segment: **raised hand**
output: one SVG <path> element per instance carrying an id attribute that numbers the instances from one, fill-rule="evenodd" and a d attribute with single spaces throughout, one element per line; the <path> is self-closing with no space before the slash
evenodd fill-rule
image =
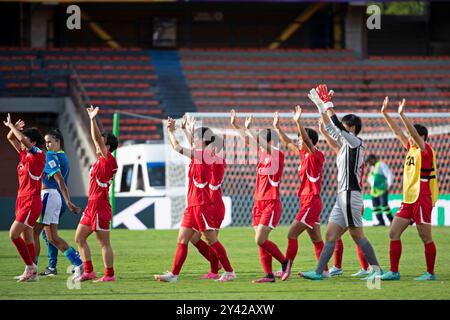
<path id="1" fill-rule="evenodd" d="M 274 113 L 273 127 L 277 129 L 279 128 L 279 124 L 280 120 L 279 119 L 279 115 L 278 111 Z"/>
<path id="2" fill-rule="evenodd" d="M 15 124 L 15 126 L 19 131 L 23 131 L 23 130 L 25 126 L 25 122 L 23 120 L 19 119 Z"/>
<path id="3" fill-rule="evenodd" d="M 298 105 L 294 107 L 293 115 L 293 119 L 295 122 L 299 122 L 301 117 L 302 112 L 302 108 Z"/>
<path id="4" fill-rule="evenodd" d="M 325 103 L 330 102 L 335 91 L 331 90 L 329 92 L 326 84 L 321 84 L 315 88 L 321 100 Z"/>
<path id="5" fill-rule="evenodd" d="M 253 117 L 251 114 L 250 116 L 246 118 L 245 123 L 245 127 L 248 131 L 250 129 L 251 125 L 252 125 Z"/>
<path id="6" fill-rule="evenodd" d="M 186 129 L 187 121 L 188 123 L 188 118 L 186 114 L 184 114 L 181 121 L 181 129 Z"/>
<path id="7" fill-rule="evenodd" d="M 86 110 L 91 120 L 92 120 L 97 116 L 99 111 L 99 107 L 95 107 L 95 109 L 93 105 L 89 105 L 91 106 L 86 109 Z"/>
<path id="8" fill-rule="evenodd" d="M 10 113 L 8 113 L 6 121 L 3 121 L 4 125 L 7 127 L 11 128 L 11 126 L 13 126 L 11 119 Z"/>
<path id="9" fill-rule="evenodd" d="M 323 102 L 320 98 L 316 90 L 314 88 L 310 90 L 308 94 L 308 98 L 315 104 L 318 109 L 319 113 L 325 113 L 325 106 Z"/>
<path id="10" fill-rule="evenodd" d="M 169 117 L 168 116 L 167 128 L 169 132 L 174 132 L 176 130 L 175 125 L 175 120 Z"/>
<path id="11" fill-rule="evenodd" d="M 389 102 L 389 99 L 387 95 L 384 100 L 382 105 L 381 112 L 385 114 L 388 112 L 387 110 Z"/>
<path id="12" fill-rule="evenodd" d="M 399 103 L 398 112 L 399 114 L 403 114 L 404 113 L 405 99 L 402 99 L 401 103 L 400 101 Z"/>
<path id="13" fill-rule="evenodd" d="M 188 128 L 188 130 L 192 133 L 194 132 L 195 128 L 195 117 L 191 116 L 188 120 L 187 124 Z"/>
<path id="14" fill-rule="evenodd" d="M 233 127 L 236 127 L 236 113 L 234 109 L 232 109 L 230 113 L 230 122 Z"/>

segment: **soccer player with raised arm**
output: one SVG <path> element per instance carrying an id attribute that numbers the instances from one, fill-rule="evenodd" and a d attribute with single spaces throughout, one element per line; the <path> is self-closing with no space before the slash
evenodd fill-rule
<path id="1" fill-rule="evenodd" d="M 15 124 L 12 123 L 10 114 L 8 114 L 6 121 L 3 122 L 10 130 L 7 136 L 8 140 L 20 156 L 20 161 L 17 167 L 19 185 L 15 210 L 15 220 L 11 226 L 9 234 L 10 238 L 18 251 L 25 264 L 25 270 L 23 274 L 17 278 L 19 282 L 25 282 L 38 280 L 33 234 L 33 229 L 40 214 L 42 209 L 41 190 L 42 175 L 45 167 L 45 145 L 44 138 L 38 129 L 34 128 L 30 128 L 24 129 L 25 124 L 22 120 L 18 120 Z"/>
<path id="2" fill-rule="evenodd" d="M 404 113 L 405 98 L 399 103 L 398 112 L 402 122 L 410 135 L 406 137 L 400 128 L 389 115 L 387 111 L 389 100 L 386 96 L 381 111 L 388 125 L 403 146 L 407 151 L 404 165 L 403 178 L 403 200 L 400 209 L 396 214 L 390 228 L 390 271 L 382 275 L 381 280 L 400 280 L 399 264 L 402 251 L 401 235 L 407 228 L 410 224 L 415 223 L 420 237 L 424 244 L 424 248 L 427 271 L 421 276 L 414 279 L 417 280 L 435 280 L 436 278 L 434 271 L 436 255 L 436 247 L 432 237 L 431 217 L 433 208 L 438 198 L 438 190 L 436 168 L 436 155 L 432 147 L 426 142 L 428 138 L 428 132 L 427 128 L 419 124 L 413 124 Z"/>
<path id="3" fill-rule="evenodd" d="M 342 259 L 343 260 L 344 247 L 343 242 L 340 237 L 336 242 L 334 253 L 334 260 L 333 267 L 329 269 L 329 274 L 331 277 L 343 275 Z M 358 243 L 356 243 L 357 250 L 357 254 L 361 267 L 357 272 L 351 275 L 353 277 L 361 277 L 366 276 L 370 274 L 369 265 Z M 320 118 L 319 121 L 319 131 L 325 139 L 332 150 L 334 150 L 338 155 L 340 150 L 339 146 L 334 139 L 330 135 L 327 131 L 323 122 Z"/>
<path id="4" fill-rule="evenodd" d="M 275 279 L 272 268 L 272 257 L 282 264 L 282 272 L 284 273 L 289 262 L 280 250 L 277 245 L 268 239 L 270 233 L 278 224 L 280 220 L 282 211 L 282 204 L 280 198 L 280 186 L 284 165 L 284 154 L 272 144 L 275 137 L 275 132 L 270 129 L 264 129 L 257 135 L 251 128 L 253 117 L 248 117 L 245 122 L 245 134 L 236 123 L 236 112 L 231 109 L 231 117 L 230 121 L 233 128 L 238 131 L 239 135 L 245 140 L 246 133 L 257 147 L 258 145 L 258 163 L 256 169 L 256 183 L 254 195 L 254 204 L 252 212 L 253 227 L 255 231 L 255 240 L 259 248 L 261 262 L 265 275 L 261 278 L 253 281 L 253 283 L 266 283 L 275 282 Z"/>
<path id="5" fill-rule="evenodd" d="M 301 122 L 301 117 L 302 109 L 296 105 L 293 119 L 298 131 L 298 142 L 294 143 L 285 133 L 281 127 L 278 112 L 275 113 L 274 118 L 273 125 L 283 143 L 292 151 L 299 155 L 301 161 L 298 168 L 298 172 L 300 183 L 298 193 L 300 208 L 297 215 L 291 225 L 288 234 L 288 246 L 286 252 L 286 257 L 289 261 L 284 272 L 277 272 L 275 276 L 280 276 L 283 281 L 287 280 L 291 273 L 292 265 L 298 251 L 298 237 L 306 230 L 313 244 L 317 260 L 319 258 L 324 245 L 321 235 L 320 228 L 320 216 L 322 209 L 322 201 L 320 196 L 323 173 L 324 154 L 315 147 L 318 141 L 318 136 L 317 132 L 310 128 L 304 128 Z M 327 270 L 324 270 L 325 276 L 328 276 Z"/>
<path id="6" fill-rule="evenodd" d="M 209 183 L 209 190 L 211 198 L 216 207 L 216 211 L 221 224 L 225 215 L 225 206 L 222 197 L 222 190 L 221 186 L 224 176 L 226 164 L 223 158 L 219 157 L 217 153 L 222 150 L 222 146 L 217 135 L 214 135 L 215 139 L 209 146 L 213 148 L 207 148 L 207 151 L 211 151 L 211 179 Z M 219 271 L 221 267 L 218 257 L 212 249 L 201 237 L 201 232 L 195 232 L 190 241 L 204 258 L 210 262 L 210 271 L 206 274 L 203 275 L 199 278 L 206 280 L 211 279 L 215 280 L 220 278 Z M 193 117 L 188 118 L 186 114 L 182 118 L 181 123 L 181 127 L 191 148 L 193 148 L 192 144 L 195 127 L 195 118 Z M 219 229 L 215 230 L 217 237 L 219 233 Z"/>
<path id="7" fill-rule="evenodd" d="M 303 273 L 304 278 L 312 280 L 323 280 L 323 272 L 333 253 L 336 241 L 348 230 L 353 239 L 361 248 L 373 270 L 368 278 L 375 277 L 381 275 L 381 270 L 372 246 L 364 234 L 362 218 L 363 208 L 363 202 L 361 190 L 361 182 L 364 163 L 364 148 L 362 140 L 357 137 L 362 127 L 361 119 L 353 114 L 345 115 L 340 122 L 333 110 L 333 104 L 331 100 L 334 91 L 329 92 L 326 85 L 319 85 L 316 89 L 312 89 L 308 96 L 317 107 L 328 132 L 334 140 L 334 148 L 337 153 L 338 181 L 338 192 L 335 204 L 330 215 L 327 227 L 326 240 L 316 270 Z"/>
<path id="8" fill-rule="evenodd" d="M 54 246 L 62 252 L 75 267 L 82 267 L 82 262 L 80 257 L 73 247 L 69 246 L 66 241 L 59 236 L 58 231 L 58 226 L 60 218 L 60 214 L 68 207 L 70 211 L 77 214 L 81 210 L 72 203 L 67 186 L 70 169 L 69 161 L 64 151 L 64 139 L 61 133 L 57 128 L 48 132 L 45 136 L 45 141 L 47 150 L 46 155 L 46 162 L 42 184 L 42 190 L 41 194 L 43 206 L 42 212 L 37 224 L 34 228 L 34 238 L 36 257 L 37 262 L 40 252 L 40 243 L 39 239 L 43 229 L 46 236 L 45 240 L 47 244 L 49 255 L 49 261 L 51 257 L 53 266 L 49 266 L 39 275 L 52 276 L 57 274 L 56 265 L 56 258 L 51 254 L 54 254 L 50 246 Z"/>
<path id="9" fill-rule="evenodd" d="M 95 146 L 98 160 L 93 165 L 90 172 L 90 177 L 87 206 L 77 228 L 75 238 L 77 244 L 83 261 L 84 268 L 77 268 L 75 271 L 75 280 L 81 281 L 94 280 L 96 277 L 91 259 L 91 252 L 87 242 L 88 237 L 94 232 L 101 249 L 105 271 L 103 277 L 99 278 L 96 282 L 104 282 L 115 281 L 115 277 L 113 263 L 113 252 L 110 241 L 110 224 L 112 217 L 112 209 L 109 200 L 109 189 L 118 168 L 116 160 L 112 154 L 118 147 L 118 139 L 112 133 L 101 133 L 97 123 L 97 116 L 99 112 L 99 107 L 90 106 L 87 110 L 90 119 L 91 131 L 91 136 Z"/>
<path id="10" fill-rule="evenodd" d="M 191 160 L 188 175 L 189 180 L 188 184 L 187 205 L 178 235 L 178 245 L 171 271 L 161 275 L 154 275 L 155 280 L 165 282 L 176 282 L 187 256 L 189 243 L 196 231 L 202 233 L 206 239 L 210 248 L 214 251 L 225 271 L 217 281 L 222 282 L 235 280 L 236 276 L 228 258 L 226 250 L 217 238 L 217 231 L 220 227 L 221 222 L 220 215 L 212 200 L 208 185 L 211 181 L 211 164 L 210 154 L 207 147 L 215 140 L 215 137 L 210 129 L 206 127 L 200 127 L 195 129 L 193 139 L 193 148 L 186 148 L 182 147 L 175 137 L 174 133 L 176 129 L 174 119 L 169 118 L 167 124 L 170 143 L 173 149 L 182 155 L 187 157 Z"/>

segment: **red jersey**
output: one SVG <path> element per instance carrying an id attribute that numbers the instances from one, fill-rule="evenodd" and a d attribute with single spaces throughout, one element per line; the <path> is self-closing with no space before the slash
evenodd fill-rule
<path id="1" fill-rule="evenodd" d="M 283 171 L 284 163 L 284 155 L 279 149 L 273 148 L 271 155 L 261 151 L 258 152 L 259 162 L 257 166 L 257 175 L 256 186 L 254 194 L 254 200 L 275 200 L 280 198 L 280 194 L 279 187 Z"/>
<path id="2" fill-rule="evenodd" d="M 28 152 L 24 150 L 20 152 L 20 161 L 17 167 L 18 178 L 19 182 L 18 197 L 25 196 L 36 195 L 40 196 L 42 185 L 42 176 L 43 172 L 46 162 L 46 157 L 44 152 L 37 147 L 33 146 Z"/>
<path id="3" fill-rule="evenodd" d="M 204 157 L 204 151 L 200 150 L 194 150 L 194 156 L 191 160 L 189 167 L 188 178 L 189 178 L 187 199 L 188 207 L 199 206 L 205 204 L 211 204 L 212 202 L 209 191 L 208 185 L 210 181 L 211 177 L 211 165 L 206 163 Z"/>
<path id="4" fill-rule="evenodd" d="M 211 179 L 209 185 L 210 192 L 211 198 L 214 203 L 222 201 L 222 190 L 221 186 L 223 181 L 226 167 L 226 163 L 225 160 L 217 156 L 216 155 L 214 162 L 211 166 Z"/>
<path id="5" fill-rule="evenodd" d="M 321 187 L 323 175 L 323 170 L 324 156 L 322 152 L 316 149 L 315 150 L 315 156 L 311 153 L 304 150 L 300 150 L 299 154 L 301 158 L 301 162 L 298 169 L 298 173 L 300 178 L 300 186 L 298 192 L 298 196 L 305 196 L 320 195 L 321 191 Z"/>
<path id="6" fill-rule="evenodd" d="M 90 174 L 90 179 L 88 196 L 88 200 L 104 199 L 107 200 L 109 199 L 109 188 L 116 173 L 118 168 L 116 160 L 110 152 L 108 151 L 107 157 L 105 159 L 102 155 L 98 155 L 98 160 L 94 164 L 91 169 Z"/>

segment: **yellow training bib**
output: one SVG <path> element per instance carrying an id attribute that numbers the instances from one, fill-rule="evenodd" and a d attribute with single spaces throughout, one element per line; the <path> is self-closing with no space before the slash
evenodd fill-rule
<path id="1" fill-rule="evenodd" d="M 420 148 L 415 148 L 411 147 L 407 153 L 406 160 L 404 165 L 403 182 L 403 202 L 410 204 L 416 202 L 419 196 L 420 190 L 421 161 L 421 152 Z"/>

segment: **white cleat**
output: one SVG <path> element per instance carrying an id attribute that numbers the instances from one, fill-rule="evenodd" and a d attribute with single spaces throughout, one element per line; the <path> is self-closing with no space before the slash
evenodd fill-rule
<path id="1" fill-rule="evenodd" d="M 36 265 L 31 266 L 27 266 L 23 275 L 19 278 L 17 282 L 34 282 L 39 280 L 39 279 L 37 274 L 38 270 Z"/>
<path id="2" fill-rule="evenodd" d="M 330 272 L 328 271 L 323 271 L 322 275 L 324 279 L 325 278 L 331 278 Z"/>
<path id="3" fill-rule="evenodd" d="M 342 275 L 343 274 L 343 270 L 342 268 L 338 268 L 333 266 L 329 271 L 329 273 L 331 277 L 338 276 Z"/>
<path id="4" fill-rule="evenodd" d="M 224 272 L 220 278 L 215 281 L 220 282 L 234 281 L 237 277 L 235 273 L 233 272 Z"/>
<path id="5" fill-rule="evenodd" d="M 370 270 L 368 270 L 360 269 L 359 271 L 351 275 L 353 277 L 360 277 L 367 276 L 371 273 Z"/>
<path id="6" fill-rule="evenodd" d="M 81 265 L 73 268 L 73 278 L 75 281 L 79 281 L 84 271 L 84 267 L 82 263 Z"/>
<path id="7" fill-rule="evenodd" d="M 19 280 L 23 278 L 23 276 L 24 278 L 27 272 L 27 266 L 25 266 L 25 268 L 24 272 L 20 275 L 14 277 L 13 279 L 15 280 Z"/>
<path id="8" fill-rule="evenodd" d="M 168 271 L 162 275 L 154 275 L 154 279 L 157 281 L 162 282 L 176 282 L 178 277 L 171 272 Z"/>

